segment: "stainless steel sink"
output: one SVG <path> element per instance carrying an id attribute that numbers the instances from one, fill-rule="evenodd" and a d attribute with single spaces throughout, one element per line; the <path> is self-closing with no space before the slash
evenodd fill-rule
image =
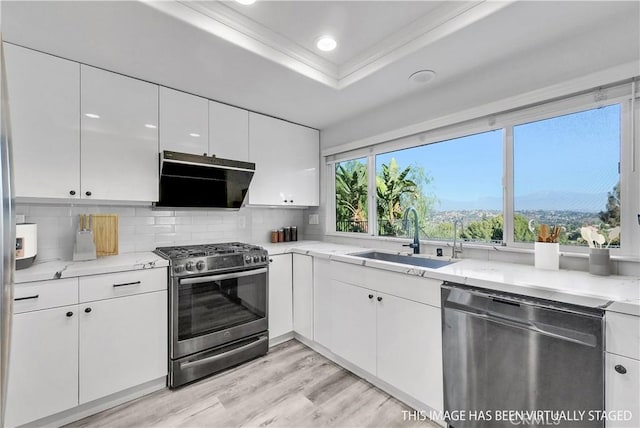
<path id="1" fill-rule="evenodd" d="M 349 254 L 349 255 L 371 259 L 392 262 L 435 269 L 454 263 L 453 261 L 438 260 L 408 255 L 395 254 L 375 251 L 369 251 L 371 252 L 354 253 Z"/>

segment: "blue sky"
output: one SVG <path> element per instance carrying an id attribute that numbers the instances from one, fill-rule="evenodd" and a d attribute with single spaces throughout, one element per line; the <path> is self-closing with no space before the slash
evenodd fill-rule
<path id="1" fill-rule="evenodd" d="M 619 105 L 615 105 L 514 127 L 514 162 L 516 209 L 532 209 L 539 205 L 539 209 L 559 209 L 600 210 L 604 208 L 602 198 L 618 181 L 617 165 L 620 157 L 619 149 L 620 139 Z M 460 209 L 460 201 L 474 201 L 472 208 L 501 209 L 502 189 L 502 129 L 443 142 L 380 155 L 377 158 L 377 167 L 393 158 L 403 167 L 417 163 L 424 165 L 426 173 L 434 179 L 428 186 L 428 191 L 436 195 L 442 202 L 440 209 Z M 545 207 L 544 194 L 550 194 L 548 203 Z M 558 193 L 572 195 L 566 198 L 558 197 Z"/>

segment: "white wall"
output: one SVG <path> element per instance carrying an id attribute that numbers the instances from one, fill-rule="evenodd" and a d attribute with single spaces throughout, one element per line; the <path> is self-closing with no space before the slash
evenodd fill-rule
<path id="1" fill-rule="evenodd" d="M 16 214 L 26 216 L 26 222 L 38 223 L 38 251 L 37 262 L 56 259 L 71 260 L 73 245 L 79 221 L 79 214 L 104 213 L 119 215 L 119 254 L 138 251 L 149 251 L 161 246 L 237 241 L 256 244 L 267 243 L 270 239 L 270 230 L 286 226 L 298 226 L 298 240 L 302 239 L 303 211 L 298 209 L 243 208 L 239 211 L 207 210 L 191 210 L 177 211 L 157 210 L 144 206 L 72 205 L 66 204 L 17 204 Z"/>

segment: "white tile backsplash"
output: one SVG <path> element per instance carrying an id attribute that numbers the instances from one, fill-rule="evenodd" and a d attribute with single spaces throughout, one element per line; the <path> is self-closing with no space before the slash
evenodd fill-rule
<path id="1" fill-rule="evenodd" d="M 261 244 L 269 242 L 271 230 L 286 226 L 298 226 L 298 240 L 303 239 L 303 210 L 295 209 L 244 207 L 239 211 L 205 210 L 156 210 L 149 206 L 71 205 L 53 204 L 19 203 L 16 207 L 16 215 L 25 215 L 25 221 L 38 224 L 38 261 L 58 259 L 68 260 L 72 258 L 73 245 L 78 227 L 78 214 L 106 213 L 119 215 L 119 253 L 152 250 L 160 246 L 184 245 L 233 241 Z"/>

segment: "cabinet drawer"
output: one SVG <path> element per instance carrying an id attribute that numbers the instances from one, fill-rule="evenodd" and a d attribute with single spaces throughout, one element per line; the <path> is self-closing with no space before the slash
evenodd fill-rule
<path id="1" fill-rule="evenodd" d="M 366 272 L 373 268 L 368 268 L 353 264 L 333 261 L 330 262 L 331 279 L 345 283 L 364 287 L 368 287 L 366 276 Z"/>
<path id="2" fill-rule="evenodd" d="M 610 353 L 606 353 L 605 384 L 605 410 L 608 412 L 620 412 L 616 414 L 620 420 L 611 420 L 606 422 L 606 428 L 636 428 L 640 426 L 640 402 L 638 399 L 638 394 L 640 390 L 640 361 L 616 355 Z"/>
<path id="3" fill-rule="evenodd" d="M 640 361 L 640 317 L 612 312 L 607 312 L 606 317 L 606 351 L 613 353 L 635 359 Z"/>
<path id="4" fill-rule="evenodd" d="M 57 307 L 76 304 L 78 303 L 78 278 L 64 279 L 34 282 L 28 283 L 16 284 L 14 290 L 13 314 L 20 313 Z"/>
<path id="5" fill-rule="evenodd" d="M 90 276 L 80 278 L 79 289 L 79 298 L 80 302 L 93 301 L 138 294 L 167 289 L 167 268 L 157 268 L 159 269 L 140 270 Z"/>

